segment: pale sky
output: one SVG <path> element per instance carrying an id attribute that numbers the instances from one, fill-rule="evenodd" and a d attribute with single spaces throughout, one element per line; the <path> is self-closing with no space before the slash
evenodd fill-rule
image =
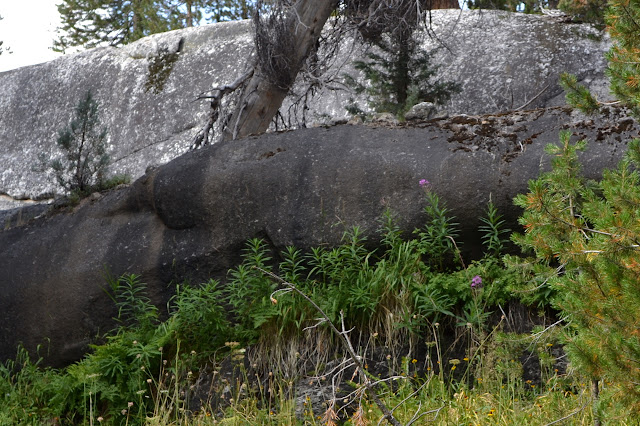
<path id="1" fill-rule="evenodd" d="M 0 72 L 28 65 L 49 61 L 61 55 L 51 50 L 50 48 L 56 35 L 55 30 L 60 24 L 59 15 L 55 5 L 62 2 L 59 0 L 0 0 L 0 14 L 4 19 L 0 21 L 0 40 L 4 41 L 3 48 L 8 46 L 13 53 L 3 52 L 0 56 Z"/>

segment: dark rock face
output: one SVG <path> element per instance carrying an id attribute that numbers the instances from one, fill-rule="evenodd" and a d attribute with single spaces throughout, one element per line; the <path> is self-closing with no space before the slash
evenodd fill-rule
<path id="1" fill-rule="evenodd" d="M 587 119 L 560 107 L 500 115 L 460 116 L 400 126 L 379 127 L 346 125 L 269 134 L 256 138 L 215 145 L 184 155 L 159 168 L 152 169 L 129 187 L 85 200 L 70 213 L 54 212 L 24 224 L 9 220 L 0 236 L 0 360 L 13 356 L 19 340 L 32 352 L 39 343 L 43 345 L 41 352 L 50 365 L 63 365 L 81 357 L 91 339 L 113 327 L 114 306 L 101 289 L 106 286 L 103 276 L 105 269 L 115 276 L 128 272 L 140 274 L 149 287 L 154 301 L 161 307 L 172 293 L 171 280 L 189 279 L 195 283 L 213 277 L 224 281 L 228 268 L 238 263 L 247 238 L 262 237 L 278 250 L 290 244 L 304 249 L 322 244 L 337 244 L 345 227 L 359 224 L 374 241 L 380 215 L 387 206 L 394 211 L 407 236 L 424 222 L 424 195 L 417 181 L 427 178 L 461 224 L 464 246 L 470 256 L 478 247 L 477 227 L 490 195 L 515 231 L 518 212 L 511 202 L 514 195 L 527 190 L 527 181 L 536 177 L 549 161 L 543 151 L 545 144 L 558 142 L 558 130 L 569 127 L 591 142 L 583 158 L 585 175 L 596 179 L 604 167 L 614 167 L 625 150 L 626 142 L 639 134 L 640 128 L 620 110 L 610 108 L 605 116 Z"/>
<path id="2" fill-rule="evenodd" d="M 51 62 L 0 73 L 0 193 L 9 195 L 9 200 L 0 200 L 0 209 L 12 208 L 11 199 L 37 199 L 56 189 L 43 175 L 32 171 L 39 153 L 56 154 L 56 132 L 66 124 L 79 98 L 90 88 L 100 104 L 103 121 L 109 130 L 109 146 L 113 162 L 111 172 L 130 174 L 134 180 L 143 175 L 147 166 L 163 164 L 185 153 L 208 114 L 206 101 L 194 101 L 196 96 L 215 85 L 228 84 L 244 70 L 245 60 L 253 46 L 249 21 L 216 24 L 153 35 L 121 48 L 100 48 L 62 57 Z M 451 114 L 485 114 L 509 110 L 528 104 L 529 108 L 564 105 L 564 96 L 558 84 L 558 73 L 565 71 L 574 73 L 604 101 L 608 94 L 603 53 L 609 48 L 608 39 L 587 25 L 563 23 L 548 17 L 505 12 L 438 10 L 431 13 L 433 39 L 425 35 L 425 46 L 429 49 L 439 48 L 431 63 L 441 66 L 436 79 L 460 82 L 463 90 L 444 108 Z M 345 108 L 351 95 L 347 91 L 321 91 L 310 103 L 306 116 L 309 124 L 326 122 L 347 116 Z M 353 72 L 346 54 L 362 55 L 362 46 L 345 39 L 340 56 L 331 71 L 339 81 L 342 72 Z M 297 123 L 298 119 L 289 117 L 284 107 L 285 120 Z M 346 61 L 344 70 L 337 66 Z"/>

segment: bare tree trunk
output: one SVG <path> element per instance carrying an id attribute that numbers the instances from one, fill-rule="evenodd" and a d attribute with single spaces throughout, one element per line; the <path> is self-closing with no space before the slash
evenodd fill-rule
<path id="1" fill-rule="evenodd" d="M 459 1 L 457 0 L 429 0 L 431 1 L 427 3 L 429 8 L 429 9 L 433 10 L 438 9 L 460 9 Z"/>
<path id="2" fill-rule="evenodd" d="M 185 4 L 186 6 L 187 13 L 186 18 L 186 26 L 188 27 L 192 27 L 193 25 L 193 12 L 192 8 L 193 8 L 192 0 L 186 0 Z"/>
<path id="3" fill-rule="evenodd" d="M 294 48 L 292 52 L 278 52 L 283 55 L 288 55 L 287 61 L 289 65 L 288 74 L 293 77 L 285 86 L 274 81 L 274 77 L 263 70 L 271 68 L 270 64 L 259 63 L 256 67 L 252 77 L 243 91 L 238 104 L 223 133 L 222 140 L 229 140 L 242 138 L 254 134 L 258 134 L 267 130 L 271 121 L 276 114 L 307 57 L 318 41 L 323 27 L 333 10 L 337 7 L 339 0 L 299 0 L 287 11 L 286 22 L 286 32 L 283 36 L 290 37 L 291 43 Z M 273 62 L 283 59 L 272 57 Z"/>
<path id="4" fill-rule="evenodd" d="M 140 17 L 141 12 L 140 1 L 136 1 L 131 4 L 133 17 L 132 18 L 132 37 L 133 35 L 132 41 L 143 37 L 143 31 L 141 27 L 141 15 Z"/>

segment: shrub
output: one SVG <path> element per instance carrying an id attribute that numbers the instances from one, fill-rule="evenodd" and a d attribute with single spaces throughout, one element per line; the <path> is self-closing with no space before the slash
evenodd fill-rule
<path id="1" fill-rule="evenodd" d="M 404 239 L 390 211 L 386 211 L 380 221 L 378 249 L 371 250 L 360 228 L 346 229 L 341 246 L 333 248 L 318 247 L 306 254 L 291 246 L 278 254 L 258 238 L 248 241 L 242 264 L 229 272 L 229 281 L 224 289 L 213 279 L 199 286 L 177 284 L 175 296 L 169 301 L 166 321 L 162 322 L 159 309 L 151 303 L 146 286 L 138 275 L 127 274 L 117 278 L 108 277 L 108 293 L 116 304 L 118 325 L 83 360 L 60 371 L 41 370 L 20 352 L 17 366 L 8 362 L 0 371 L 0 399 L 7 408 L 0 408 L 0 423 L 39 424 L 59 421 L 63 424 L 93 423 L 100 416 L 103 424 L 173 424 L 199 423 L 188 399 L 199 398 L 197 387 L 211 378 L 212 401 L 222 401 L 216 410 L 227 408 L 257 424 L 260 410 L 271 423 L 288 417 L 294 381 L 304 372 L 332 376 L 337 368 L 340 333 L 331 335 L 325 321 L 319 322 L 316 308 L 298 292 L 290 291 L 267 273 L 276 273 L 316 303 L 339 328 L 343 326 L 365 369 L 375 365 L 366 375 L 380 375 L 380 354 L 387 355 L 382 367 L 391 374 L 402 372 L 407 376 L 377 385 L 391 392 L 379 394 L 386 399 L 400 391 L 403 405 L 417 383 L 426 375 L 426 387 L 435 391 L 433 404 L 450 398 L 449 391 L 464 392 L 465 386 L 473 386 L 475 377 L 490 378 L 489 373 L 475 375 L 485 364 L 517 371 L 512 362 L 482 361 L 494 341 L 499 326 L 489 327 L 491 313 L 513 296 L 510 289 L 521 288 L 528 275 L 515 268 L 503 268 L 499 258 L 503 240 L 502 221 L 494 206 L 489 206 L 482 230 L 488 251 L 485 257 L 465 267 L 457 253 L 456 227 L 447 210 L 431 188 L 426 188 L 428 221 L 411 239 Z M 519 376 L 511 375 L 510 388 L 519 398 L 527 395 Z M 226 364 L 234 370 L 233 380 L 217 369 Z M 461 263 L 442 266 L 439 259 L 459 258 Z M 204 419 L 211 413 L 211 407 L 202 407 Z M 550 351 L 544 364 L 553 367 Z M 519 357 L 504 351 L 511 359 Z M 278 396 L 271 391 L 280 388 Z"/>

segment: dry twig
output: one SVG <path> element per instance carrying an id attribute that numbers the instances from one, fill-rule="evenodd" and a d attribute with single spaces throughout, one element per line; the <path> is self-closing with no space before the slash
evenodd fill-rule
<path id="1" fill-rule="evenodd" d="M 336 327 L 325 312 L 308 296 L 297 288 L 294 284 L 290 283 L 273 273 L 257 267 L 254 267 L 264 274 L 269 276 L 298 294 L 311 304 L 320 314 L 324 319 L 330 328 L 339 338 L 360 375 L 363 381 L 364 388 L 367 394 L 375 403 L 383 414 L 382 420 L 386 419 L 390 423 L 395 426 L 403 426 L 393 415 L 393 414 L 380 399 L 374 388 L 378 382 L 374 382 L 364 373 L 365 369 L 361 357 L 357 355 L 351 343 L 344 325 L 344 320 L 341 314 L 341 322 L 342 332 Z M 276 299 L 271 296 L 272 301 Z"/>

